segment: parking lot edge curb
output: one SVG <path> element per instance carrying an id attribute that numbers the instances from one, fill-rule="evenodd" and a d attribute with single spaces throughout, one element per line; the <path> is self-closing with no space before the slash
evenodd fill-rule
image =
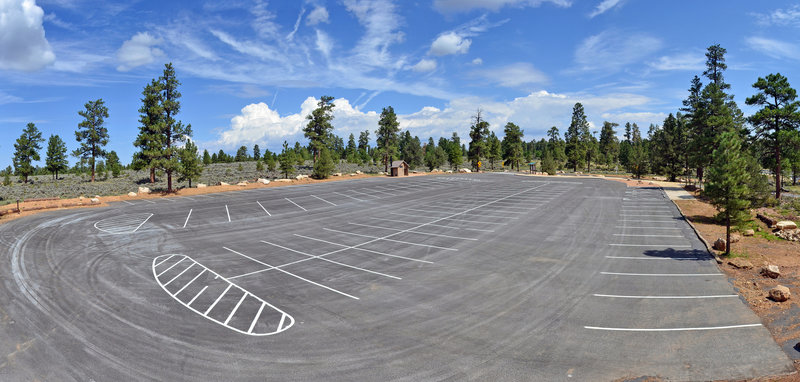
<path id="1" fill-rule="evenodd" d="M 681 214 L 684 219 L 689 225 L 693 230 L 697 237 L 702 241 L 705 246 L 707 250 L 714 258 L 717 264 L 722 264 L 723 260 L 719 257 L 707 240 L 703 237 L 693 223 L 691 222 L 675 200 L 671 199 L 669 200 L 676 206 L 678 210 Z M 659 187 L 664 191 L 663 187 Z"/>

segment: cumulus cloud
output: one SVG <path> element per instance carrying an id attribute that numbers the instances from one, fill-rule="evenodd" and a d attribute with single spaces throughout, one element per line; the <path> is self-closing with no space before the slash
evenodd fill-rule
<path id="1" fill-rule="evenodd" d="M 34 71 L 39 70 L 55 62 L 55 54 L 46 38 L 42 22 L 44 14 L 42 8 L 36 5 L 34 0 L 5 0 L 0 2 L 0 69 L 6 69 L 24 71 Z"/>
<path id="2" fill-rule="evenodd" d="M 320 23 L 329 23 L 329 14 L 326 8 L 321 6 L 317 6 L 310 12 L 306 19 L 306 24 L 310 26 L 316 25 Z"/>
<path id="3" fill-rule="evenodd" d="M 158 58 L 164 56 L 164 52 L 155 46 L 162 43 L 161 39 L 156 38 L 147 32 L 139 32 L 130 39 L 124 42 L 117 52 L 117 59 L 120 63 L 116 70 L 123 71 L 127 71 L 140 66 L 151 64 Z"/>
<path id="4" fill-rule="evenodd" d="M 602 14 L 611 9 L 622 4 L 623 0 L 604 0 L 599 4 L 598 4 L 594 10 L 590 13 L 589 17 L 592 18 L 601 14 Z"/>
<path id="5" fill-rule="evenodd" d="M 436 56 L 440 56 L 458 54 L 463 54 L 467 53 L 471 44 L 471 40 L 463 37 L 454 32 L 448 32 L 438 36 L 431 45 L 429 53 Z"/>
<path id="6" fill-rule="evenodd" d="M 481 108 L 493 131 L 500 132 L 507 122 L 512 121 L 525 129 L 527 139 L 544 137 L 550 126 L 556 126 L 563 132 L 570 121 L 572 108 L 577 101 L 584 105 L 589 120 L 593 126 L 601 126 L 604 119 L 620 123 L 631 121 L 647 127 L 650 123 L 660 124 L 664 118 L 664 113 L 639 111 L 651 107 L 652 100 L 644 96 L 628 93 L 619 93 L 602 95 L 582 94 L 557 94 L 544 91 L 538 91 L 508 101 L 500 102 L 475 97 L 455 98 L 442 108 L 427 106 L 407 114 L 397 113 L 401 130 L 407 130 L 422 139 L 448 137 L 455 131 L 462 137 L 467 137 L 469 122 L 476 109 Z M 316 106 L 318 101 L 310 96 L 302 104 L 298 113 L 281 117 L 276 110 L 271 110 L 265 103 L 256 103 L 245 106 L 238 115 L 232 118 L 230 126 L 221 133 L 217 142 L 213 143 L 220 147 L 231 148 L 258 143 L 277 149 L 284 140 L 303 142 L 302 128 L 306 122 L 305 118 Z M 355 107 L 345 98 L 335 99 L 334 120 L 334 133 L 342 138 L 366 130 L 374 131 L 379 118 L 379 111 L 362 111 Z"/>
<path id="7" fill-rule="evenodd" d="M 800 60 L 800 48 L 795 44 L 787 42 L 771 39 L 759 37 L 750 37 L 745 40 L 746 44 L 751 48 L 773 58 L 779 59 Z"/>
<path id="8" fill-rule="evenodd" d="M 660 39 L 641 33 L 624 33 L 614 30 L 608 30 L 587 38 L 576 48 L 575 58 L 580 70 L 589 71 L 596 71 L 615 72 L 630 64 L 637 63 L 646 57 L 661 49 L 663 44 Z"/>
<path id="9" fill-rule="evenodd" d="M 754 14 L 758 23 L 759 24 L 765 26 L 800 26 L 800 5 L 795 4 L 786 9 L 778 9 L 766 14 Z"/>
<path id="10" fill-rule="evenodd" d="M 573 3 L 569 0 L 434 0 L 434 7 L 441 12 L 447 13 L 452 12 L 466 12 L 475 9 L 486 9 L 492 11 L 497 11 L 506 6 L 519 7 L 537 7 L 545 3 L 550 3 L 557 6 L 564 7 L 569 7 Z"/>
<path id="11" fill-rule="evenodd" d="M 421 59 L 417 64 L 413 65 L 410 69 L 416 72 L 429 72 L 435 70 L 437 66 L 437 61 L 430 59 Z"/>
<path id="12" fill-rule="evenodd" d="M 473 65 L 474 65 L 478 66 L 483 64 L 483 60 L 480 58 L 476 58 L 471 61 L 472 66 Z"/>
<path id="13" fill-rule="evenodd" d="M 540 84 L 548 82 L 548 77 L 529 63 L 515 63 L 496 68 L 476 70 L 471 74 L 485 78 L 501 86 L 514 88 L 525 85 Z"/>

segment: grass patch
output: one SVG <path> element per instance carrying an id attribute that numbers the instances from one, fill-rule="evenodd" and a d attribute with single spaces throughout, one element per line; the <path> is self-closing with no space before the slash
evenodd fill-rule
<path id="1" fill-rule="evenodd" d="M 755 231 L 755 236 L 758 237 L 765 239 L 768 241 L 779 241 L 784 239 L 774 235 L 770 232 L 764 231 Z"/>
<path id="2" fill-rule="evenodd" d="M 748 259 L 751 257 L 750 256 L 747 252 L 743 251 L 734 251 L 732 250 L 730 254 L 730 255 L 724 257 L 731 259 L 736 258 L 741 258 Z"/>

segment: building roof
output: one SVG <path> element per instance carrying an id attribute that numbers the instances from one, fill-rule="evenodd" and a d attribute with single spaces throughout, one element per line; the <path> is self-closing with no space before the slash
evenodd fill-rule
<path id="1" fill-rule="evenodd" d="M 391 165 L 392 168 L 398 168 L 402 165 L 404 164 L 407 165 L 405 161 L 401 160 L 399 161 L 393 161 Z"/>

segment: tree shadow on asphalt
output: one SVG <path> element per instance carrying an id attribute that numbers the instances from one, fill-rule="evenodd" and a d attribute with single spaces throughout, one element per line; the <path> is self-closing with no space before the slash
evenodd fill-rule
<path id="1" fill-rule="evenodd" d="M 646 250 L 643 254 L 648 257 L 667 258 L 679 260 L 704 261 L 714 259 L 706 250 L 692 249 L 678 249 L 668 248 L 661 250 Z"/>

